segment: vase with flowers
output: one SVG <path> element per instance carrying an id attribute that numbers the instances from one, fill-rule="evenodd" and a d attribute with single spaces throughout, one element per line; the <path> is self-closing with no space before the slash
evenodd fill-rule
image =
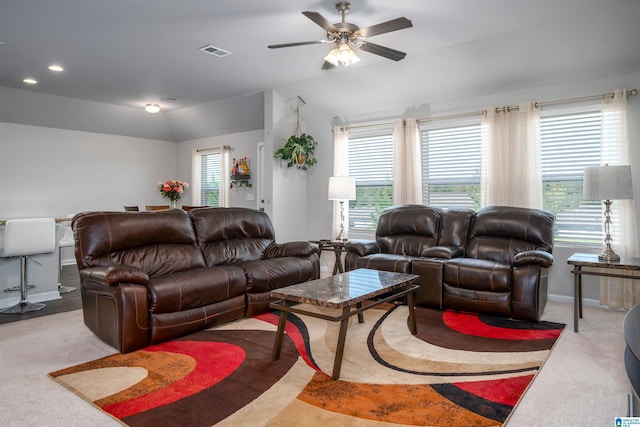
<path id="1" fill-rule="evenodd" d="M 171 208 L 177 208 L 177 202 L 182 196 L 185 190 L 189 189 L 189 184 L 186 182 L 178 180 L 168 180 L 164 182 L 160 181 L 157 184 L 158 187 L 162 196 L 170 200 L 171 204 Z"/>

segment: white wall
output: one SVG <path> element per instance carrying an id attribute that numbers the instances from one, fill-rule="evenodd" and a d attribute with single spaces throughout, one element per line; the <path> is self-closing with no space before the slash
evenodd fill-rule
<path id="1" fill-rule="evenodd" d="M 0 182 L 4 183 L 2 199 L 0 203 L 0 218 L 4 219 L 16 217 L 37 216 L 64 217 L 68 214 L 89 210 L 123 210 L 124 205 L 166 204 L 155 185 L 158 180 L 169 179 L 175 176 L 177 146 L 174 142 L 25 125 L 0 122 Z"/>
<path id="2" fill-rule="evenodd" d="M 274 91 L 269 91 L 265 99 L 265 111 L 269 111 L 269 115 L 265 117 L 265 136 L 266 162 L 271 168 L 271 175 L 270 192 L 267 196 L 270 203 L 271 217 L 278 242 L 306 240 L 308 215 L 307 214 L 308 188 L 307 186 L 309 171 L 301 171 L 293 167 L 289 168 L 283 162 L 273 159 L 273 152 L 282 146 L 291 135 L 295 133 L 295 110 L 297 103 L 297 96 L 286 98 Z"/>

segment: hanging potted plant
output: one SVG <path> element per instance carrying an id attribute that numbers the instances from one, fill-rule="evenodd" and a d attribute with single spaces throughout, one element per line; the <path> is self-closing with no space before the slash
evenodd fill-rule
<path id="1" fill-rule="evenodd" d="M 296 109 L 296 129 L 295 134 L 289 137 L 284 146 L 274 152 L 274 158 L 287 161 L 287 167 L 295 167 L 300 170 L 306 170 L 317 163 L 315 156 L 315 148 L 317 143 L 312 136 L 301 132 L 299 116 L 299 105 Z"/>
<path id="2" fill-rule="evenodd" d="M 287 167 L 291 167 L 294 166 L 300 170 L 306 170 L 311 166 L 316 164 L 317 160 L 314 153 L 317 143 L 311 135 L 305 134 L 298 135 L 292 135 L 286 142 L 284 146 L 277 150 L 274 154 L 274 158 L 287 161 Z"/>

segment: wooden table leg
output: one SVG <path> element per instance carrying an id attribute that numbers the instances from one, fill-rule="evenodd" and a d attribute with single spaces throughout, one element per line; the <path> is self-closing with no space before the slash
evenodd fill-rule
<path id="1" fill-rule="evenodd" d="M 409 292 L 407 295 L 407 302 L 409 310 L 409 328 L 412 335 L 416 335 L 417 333 L 417 327 L 415 315 L 414 303 L 414 299 L 413 292 Z"/>
<path id="2" fill-rule="evenodd" d="M 361 312 L 357 314 L 359 323 L 364 323 L 363 312 Z M 360 309 L 362 307 L 362 303 L 361 302 L 357 302 L 359 303 L 356 303 L 356 309 Z"/>
<path id="3" fill-rule="evenodd" d="M 345 307 L 343 310 L 343 314 L 344 318 L 340 321 L 340 327 L 334 363 L 332 377 L 333 380 L 337 380 L 340 375 L 341 367 L 345 345 L 346 335 L 348 324 L 349 319 L 347 315 L 349 311 L 349 307 Z"/>
<path id="4" fill-rule="evenodd" d="M 272 361 L 275 361 L 279 359 L 283 340 L 284 332 L 288 315 L 288 312 L 284 311 L 281 311 L 280 317 L 273 350 L 272 355 Z"/>
<path id="5" fill-rule="evenodd" d="M 581 292 L 579 291 L 580 285 L 580 267 L 575 265 L 574 270 L 574 328 L 574 332 L 578 332 L 579 328 L 578 325 L 579 311 L 579 305 L 581 305 Z"/>

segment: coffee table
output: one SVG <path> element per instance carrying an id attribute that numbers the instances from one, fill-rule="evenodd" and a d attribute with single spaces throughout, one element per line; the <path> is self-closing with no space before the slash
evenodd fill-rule
<path id="1" fill-rule="evenodd" d="M 278 300 L 270 303 L 270 308 L 281 311 L 272 356 L 273 362 L 279 358 L 287 319 L 289 313 L 296 313 L 335 322 L 340 321 L 340 326 L 332 376 L 333 380 L 339 379 L 349 318 L 357 313 L 359 323 L 364 323 L 363 312 L 383 303 L 406 296 L 409 310 L 409 329 L 414 336 L 417 332 L 414 310 L 414 301 L 413 294 L 420 286 L 412 283 L 420 276 L 409 274 L 381 271 L 369 269 L 358 269 L 352 271 L 290 286 L 271 291 L 270 297 Z M 341 309 L 341 314 L 334 315 L 310 311 L 303 306 L 299 307 L 294 306 L 301 303 L 334 309 Z"/>

